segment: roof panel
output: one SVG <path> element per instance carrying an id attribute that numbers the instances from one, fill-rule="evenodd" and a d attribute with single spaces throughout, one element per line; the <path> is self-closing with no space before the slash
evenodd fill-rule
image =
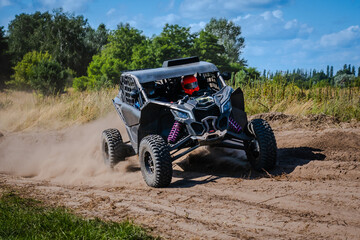
<path id="1" fill-rule="evenodd" d="M 213 72 L 218 71 L 217 67 L 211 63 L 201 61 L 201 62 L 177 66 L 168 67 L 164 67 L 152 69 L 148 69 L 140 70 L 133 71 L 123 72 L 123 74 L 129 74 L 137 77 L 140 83 L 145 83 L 168 78 L 179 77 L 188 75 L 192 75 L 196 73 L 200 73 Z"/>

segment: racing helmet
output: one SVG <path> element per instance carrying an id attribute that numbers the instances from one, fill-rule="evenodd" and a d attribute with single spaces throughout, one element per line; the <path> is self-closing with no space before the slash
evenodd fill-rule
<path id="1" fill-rule="evenodd" d="M 190 76 L 186 76 L 182 79 L 181 84 L 183 89 L 186 94 L 192 95 L 195 91 L 199 91 L 199 89 L 198 82 L 196 77 L 192 75 L 188 75 Z"/>

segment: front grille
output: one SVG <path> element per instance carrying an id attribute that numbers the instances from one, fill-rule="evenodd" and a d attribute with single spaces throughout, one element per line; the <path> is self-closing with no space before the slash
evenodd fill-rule
<path id="1" fill-rule="evenodd" d="M 196 135 L 202 135 L 205 129 L 204 128 L 202 124 L 196 122 L 192 122 L 194 123 L 191 123 L 191 126 L 194 131 Z"/>
<path id="2" fill-rule="evenodd" d="M 205 118 L 209 116 L 220 116 L 220 111 L 219 107 L 215 104 L 213 104 L 213 105 L 206 108 L 201 108 L 203 109 L 196 108 L 193 110 L 196 121 L 200 122 Z"/>

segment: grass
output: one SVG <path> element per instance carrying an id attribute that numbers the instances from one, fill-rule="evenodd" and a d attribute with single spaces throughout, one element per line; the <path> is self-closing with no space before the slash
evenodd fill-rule
<path id="1" fill-rule="evenodd" d="M 20 197 L 12 192 L 9 193 L 4 193 L 0 199 L 0 239 L 92 239 L 156 239 L 148 234 L 144 229 L 128 221 L 119 223 L 111 222 L 105 222 L 98 219 L 84 219 L 75 215 L 68 210 L 61 208 L 51 208 L 43 206 L 39 201 Z"/>
<path id="2" fill-rule="evenodd" d="M 115 89 L 104 89 L 99 91 L 79 92 L 69 91 L 63 94 L 55 96 L 40 96 L 30 92 L 12 91 L 0 92 L 0 131 L 14 132 L 37 128 L 48 129 L 59 129 L 73 125 L 85 123 L 101 117 L 113 110 L 111 99 L 115 97 L 119 90 Z"/>
<path id="3" fill-rule="evenodd" d="M 93 91 L 77 92 L 69 90 L 68 92 L 60 95 L 44 97 L 28 92 L 12 91 L 4 92 L 0 92 L 0 132 L 13 132 L 39 128 L 44 129 L 59 129 L 73 125 L 85 123 L 100 118 L 110 112 L 114 111 L 111 100 L 115 97 L 118 92 L 117 88 L 111 89 L 103 89 L 99 91 Z M 335 117 L 341 121 L 349 121 L 353 120 L 360 121 L 360 87 L 344 88 L 330 86 L 326 87 L 313 87 L 310 89 L 302 89 L 291 83 L 284 83 L 267 80 L 262 82 L 256 81 L 246 85 L 235 84 L 234 88 L 241 87 L 244 93 L 246 112 L 250 115 L 267 112 L 282 112 L 286 114 L 290 114 L 302 116 L 313 114 L 323 114 Z"/>
<path id="4" fill-rule="evenodd" d="M 286 114 L 290 114 L 304 116 L 312 114 L 323 114 L 335 117 L 336 118 L 341 121 L 348 121 L 355 120 L 360 121 L 360 88 L 356 87 L 348 88 L 343 88 L 330 86 L 324 87 L 314 87 L 310 89 L 302 89 L 292 84 L 283 85 L 283 84 L 269 81 L 250 84 L 240 86 L 244 93 L 246 112 L 251 115 L 254 114 L 268 112 L 282 112 Z"/>

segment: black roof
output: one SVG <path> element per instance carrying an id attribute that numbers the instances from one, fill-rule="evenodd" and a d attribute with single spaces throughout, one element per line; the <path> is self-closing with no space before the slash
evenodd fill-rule
<path id="1" fill-rule="evenodd" d="M 199 62 L 175 66 L 140 70 L 123 72 L 123 74 L 129 74 L 134 76 L 138 79 L 140 83 L 144 83 L 164 79 L 189 75 L 192 75 L 196 73 L 214 72 L 218 71 L 217 67 L 211 63 L 201 61 Z"/>

